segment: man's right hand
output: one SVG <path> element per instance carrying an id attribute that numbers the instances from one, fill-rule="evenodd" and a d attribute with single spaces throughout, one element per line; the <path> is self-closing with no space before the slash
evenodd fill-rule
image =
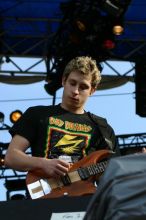
<path id="1" fill-rule="evenodd" d="M 50 177 L 54 177 L 56 178 L 60 176 L 64 176 L 69 170 L 71 165 L 69 165 L 71 164 L 63 160 L 59 159 L 51 159 L 41 158 L 42 160 L 42 165 L 41 163 L 42 170 L 44 174 Z"/>

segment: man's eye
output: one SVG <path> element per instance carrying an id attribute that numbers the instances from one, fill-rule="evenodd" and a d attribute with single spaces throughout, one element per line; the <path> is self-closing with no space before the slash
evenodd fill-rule
<path id="1" fill-rule="evenodd" d="M 71 83 L 69 84 L 73 86 L 77 84 L 74 82 L 70 82 Z"/>
<path id="2" fill-rule="evenodd" d="M 88 87 L 84 85 L 81 85 L 80 88 L 81 90 L 85 90 L 89 88 Z"/>

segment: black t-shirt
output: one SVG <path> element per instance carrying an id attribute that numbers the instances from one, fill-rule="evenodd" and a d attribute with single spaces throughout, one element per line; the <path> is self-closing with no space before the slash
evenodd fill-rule
<path id="1" fill-rule="evenodd" d="M 94 123 L 86 112 L 83 114 L 77 114 L 71 113 L 63 109 L 59 104 L 55 106 L 36 106 L 28 108 L 22 116 L 14 125 L 10 130 L 11 135 L 19 134 L 29 140 L 32 151 L 32 155 L 36 156 L 40 156 L 48 158 L 51 155 L 64 155 L 77 156 L 82 157 L 89 154 L 90 152 L 104 148 L 108 148 L 107 144 L 104 139 L 99 130 L 98 126 Z"/>

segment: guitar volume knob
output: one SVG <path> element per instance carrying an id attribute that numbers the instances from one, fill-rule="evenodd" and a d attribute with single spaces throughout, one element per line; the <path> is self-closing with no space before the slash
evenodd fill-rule
<path id="1" fill-rule="evenodd" d="M 68 193 L 66 192 L 64 192 L 64 196 L 68 196 Z"/>

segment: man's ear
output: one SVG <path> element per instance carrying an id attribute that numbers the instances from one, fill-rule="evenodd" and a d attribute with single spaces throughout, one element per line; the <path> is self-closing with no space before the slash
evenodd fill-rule
<path id="1" fill-rule="evenodd" d="M 97 89 L 92 87 L 90 93 L 91 96 L 96 90 Z"/>

